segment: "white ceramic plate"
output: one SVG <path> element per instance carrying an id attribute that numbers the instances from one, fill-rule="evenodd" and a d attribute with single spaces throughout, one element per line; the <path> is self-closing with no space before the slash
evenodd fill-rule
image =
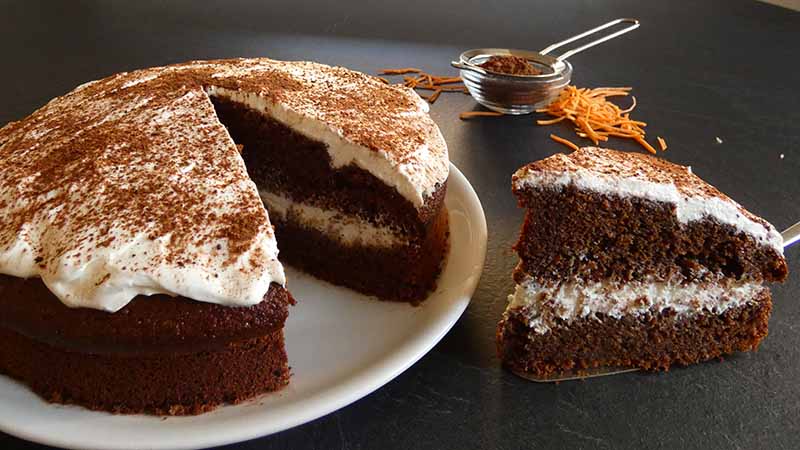
<path id="1" fill-rule="evenodd" d="M 25 439 L 55 446 L 90 449 L 173 449 L 209 447 L 260 437 L 308 422 L 352 403 L 392 380 L 424 355 L 446 334 L 467 307 L 482 272 L 486 250 L 487 228 L 481 204 L 470 184 L 457 168 L 451 164 L 446 203 L 450 216 L 451 246 L 445 269 L 438 283 L 439 287 L 420 307 L 377 301 L 289 270 L 289 288 L 299 303 L 292 308 L 285 329 L 287 350 L 293 375 L 289 386 L 281 392 L 265 395 L 244 404 L 223 407 L 201 416 L 167 418 L 138 415 L 123 416 L 89 411 L 80 407 L 52 405 L 44 402 L 23 386 L 0 375 L 0 430 Z"/>

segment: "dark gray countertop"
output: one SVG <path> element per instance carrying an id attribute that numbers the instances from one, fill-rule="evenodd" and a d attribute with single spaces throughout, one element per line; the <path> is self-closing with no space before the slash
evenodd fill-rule
<path id="1" fill-rule="evenodd" d="M 372 72 L 381 67 L 417 66 L 434 73 L 451 73 L 448 63 L 463 49 L 488 46 L 537 48 L 615 17 L 628 16 L 642 19 L 642 29 L 572 59 L 578 86 L 632 85 L 640 103 L 635 117 L 650 123 L 648 133 L 668 138 L 667 159 L 692 166 L 696 173 L 781 229 L 800 219 L 800 13 L 749 1 L 664 2 L 563 0 L 559 1 L 521 0 L 493 4 L 478 1 L 390 2 L 359 5 L 357 1 L 315 2 L 295 0 L 266 2 L 128 2 L 3 2 L 0 17 L 2 68 L 0 72 L 0 124 L 24 117 L 43 103 L 81 83 L 119 71 L 186 60 L 241 56 L 268 56 L 280 59 L 310 59 Z M 552 132 L 572 137 L 568 127 L 537 127 L 529 117 L 459 121 L 458 112 L 476 108 L 471 98 L 458 94 L 443 95 L 431 110 L 450 147 L 451 159 L 471 181 L 483 204 L 489 228 L 488 255 L 482 279 L 468 310 L 444 340 L 427 356 L 385 387 L 334 414 L 277 435 L 228 447 L 237 449 L 300 448 L 454 448 L 800 448 L 800 302 L 800 279 L 795 272 L 784 285 L 775 286 L 770 333 L 758 352 L 659 374 L 632 374 L 556 385 L 528 383 L 500 369 L 494 350 L 494 330 L 513 284 L 509 275 L 517 260 L 509 248 L 516 238 L 522 215 L 510 193 L 510 174 L 521 165 L 563 149 L 546 137 Z M 42 448 L 0 433 L 0 449 Z M 787 251 L 791 271 L 800 271 L 800 248 Z M 616 148 L 636 150 L 637 146 L 613 141 Z"/>

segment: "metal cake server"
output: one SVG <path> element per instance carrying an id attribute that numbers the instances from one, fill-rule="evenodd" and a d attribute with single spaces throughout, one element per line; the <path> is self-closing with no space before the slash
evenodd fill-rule
<path id="1" fill-rule="evenodd" d="M 575 370 L 564 371 L 551 376 L 539 377 L 524 372 L 514 371 L 516 375 L 531 381 L 544 383 L 577 380 L 606 376 L 638 371 L 638 368 L 626 367 L 596 367 L 598 368 L 583 369 L 579 371 Z M 781 235 L 783 239 L 783 248 L 785 249 L 800 241 L 800 222 L 797 222 L 782 232 Z"/>
<path id="2" fill-rule="evenodd" d="M 781 233 L 783 240 L 784 249 L 785 249 L 797 242 L 800 241 L 800 222 L 797 222 L 785 230 Z"/>

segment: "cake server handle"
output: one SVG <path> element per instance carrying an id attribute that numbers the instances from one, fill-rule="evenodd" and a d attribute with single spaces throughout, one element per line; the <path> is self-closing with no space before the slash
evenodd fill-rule
<path id="1" fill-rule="evenodd" d="M 539 377 L 520 371 L 513 371 L 514 374 L 527 380 L 540 383 L 556 383 L 565 381 L 580 380 L 591 378 L 614 375 L 638 371 L 640 369 L 632 367 L 597 367 L 575 371 L 570 370 L 561 372 L 548 376 Z"/>
<path id="2" fill-rule="evenodd" d="M 787 248 L 800 240 L 800 222 L 797 222 L 782 232 L 781 235 L 783 239 L 783 245 L 784 249 Z"/>

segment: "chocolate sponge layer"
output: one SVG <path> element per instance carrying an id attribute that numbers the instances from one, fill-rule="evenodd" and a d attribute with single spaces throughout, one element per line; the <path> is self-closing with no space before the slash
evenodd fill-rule
<path id="1" fill-rule="evenodd" d="M 738 233 L 730 226 L 709 219 L 680 224 L 675 216 L 674 205 L 638 198 L 611 196 L 580 190 L 570 184 L 563 189 L 528 189 L 515 193 L 528 209 L 519 239 L 514 247 L 521 259 L 520 270 L 541 281 L 559 280 L 575 277 L 591 280 L 610 279 L 627 281 L 655 277 L 665 280 L 681 274 L 689 280 L 697 279 L 710 272 L 733 277 L 781 281 L 786 278 L 788 271 L 785 260 L 770 247 L 755 242 L 749 235 Z"/>
<path id="2" fill-rule="evenodd" d="M 688 365 L 740 351 L 755 350 L 768 333 L 768 322 L 772 306 L 769 288 L 763 288 L 751 301 L 720 314 L 705 311 L 689 316 L 678 316 L 671 310 L 647 313 L 640 316 L 625 316 L 619 319 L 602 315 L 577 319 L 569 323 L 564 321 L 545 333 L 538 333 L 527 325 L 523 315 L 518 311 L 509 311 L 497 326 L 497 349 L 504 366 L 515 372 L 541 378 L 569 371 L 577 372 L 596 367 L 635 367 L 648 370 L 666 370 L 673 365 Z"/>
<path id="3" fill-rule="evenodd" d="M 77 404 L 88 408 L 123 413 L 178 414 L 199 414 L 224 403 L 235 403 L 285 386 L 289 380 L 289 369 L 283 341 L 283 327 L 292 298 L 282 287 L 272 283 L 264 301 L 251 307 L 236 308 L 159 295 L 137 297 L 121 310 L 115 313 L 83 308 L 69 309 L 51 293 L 39 279 L 23 279 L 0 275 L 0 307 L 5 312 L 0 318 L 0 372 L 23 382 L 44 398 L 53 402 Z"/>

